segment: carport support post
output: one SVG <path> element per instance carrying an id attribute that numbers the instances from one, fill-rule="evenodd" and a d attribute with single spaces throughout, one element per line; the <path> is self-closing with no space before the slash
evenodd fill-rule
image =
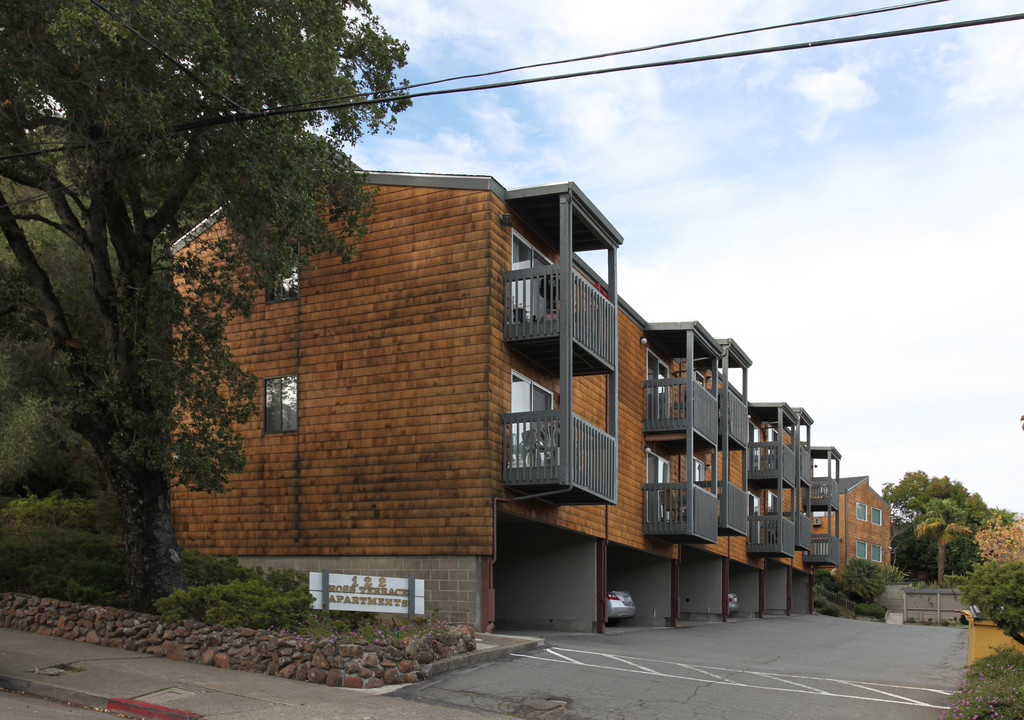
<path id="1" fill-rule="evenodd" d="M 786 615 L 791 617 L 793 602 L 792 594 L 793 586 L 793 570 L 792 565 L 786 565 Z"/>
<path id="2" fill-rule="evenodd" d="M 678 621 L 680 614 L 680 589 L 679 585 L 680 579 L 680 567 L 681 561 L 678 555 L 679 547 L 677 544 L 677 556 L 672 559 L 670 577 L 671 588 L 670 613 L 670 627 L 678 627 Z"/>
<path id="3" fill-rule="evenodd" d="M 604 538 L 598 538 L 596 542 L 596 553 L 597 615 L 596 632 L 600 634 L 605 633 L 608 616 L 607 560 L 607 553 L 608 541 Z"/>
<path id="4" fill-rule="evenodd" d="M 766 568 L 762 567 L 759 572 L 758 589 L 759 596 L 758 605 L 758 618 L 764 618 L 766 605 Z"/>
<path id="5" fill-rule="evenodd" d="M 722 622 L 727 622 L 729 613 L 729 593 L 730 589 L 729 578 L 729 558 L 722 556 L 722 613 L 721 611 Z"/>

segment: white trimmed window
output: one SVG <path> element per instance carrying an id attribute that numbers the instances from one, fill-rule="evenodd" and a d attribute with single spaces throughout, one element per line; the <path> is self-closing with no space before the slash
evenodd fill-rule
<path id="1" fill-rule="evenodd" d="M 268 378 L 265 382 L 265 432 L 270 433 L 297 431 L 298 389 L 298 379 L 296 374 L 272 378 Z"/>
<path id="2" fill-rule="evenodd" d="M 856 558 L 867 559 L 868 548 L 868 544 L 864 541 L 856 541 Z"/>
<path id="3" fill-rule="evenodd" d="M 651 452 L 647 453 L 647 483 L 666 483 L 671 482 L 670 475 L 670 465 L 667 460 Z"/>
<path id="4" fill-rule="evenodd" d="M 871 557 L 872 561 L 880 563 L 882 562 L 882 548 L 880 545 L 872 544 L 871 547 Z"/>
<path id="5" fill-rule="evenodd" d="M 266 293 L 266 302 L 271 303 L 292 300 L 298 298 L 299 285 L 298 266 L 293 266 L 290 273 L 277 279 L 273 286 L 267 288 Z M 292 250 L 297 254 L 299 246 L 295 245 Z"/>
<path id="6" fill-rule="evenodd" d="M 882 511 L 880 508 L 872 507 L 871 510 L 871 523 L 875 525 L 882 526 Z"/>
<path id="7" fill-rule="evenodd" d="M 858 502 L 856 504 L 856 516 L 857 520 L 863 521 L 867 521 L 868 517 L 867 512 L 868 509 L 866 504 Z"/>

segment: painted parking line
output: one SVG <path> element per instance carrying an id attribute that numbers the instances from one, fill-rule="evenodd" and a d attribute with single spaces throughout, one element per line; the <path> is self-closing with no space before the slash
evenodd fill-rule
<path id="1" fill-rule="evenodd" d="M 594 669 L 633 673 L 676 681 L 684 681 L 787 693 L 809 694 L 817 696 L 938 709 L 944 709 L 946 705 L 932 704 L 951 694 L 944 690 L 922 687 L 787 674 L 742 669 L 695 665 L 662 660 L 564 648 L 549 648 L 538 654 L 513 654 L 514 657 Z M 928 700 L 917 699 L 923 696 Z"/>

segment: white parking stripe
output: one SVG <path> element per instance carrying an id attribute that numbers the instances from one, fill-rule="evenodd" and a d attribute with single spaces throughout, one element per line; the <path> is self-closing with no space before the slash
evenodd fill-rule
<path id="1" fill-rule="evenodd" d="M 842 699 L 857 700 L 938 709 L 945 709 L 944 705 L 934 705 L 916 699 L 877 689 L 881 687 L 907 691 L 924 691 L 948 694 L 944 691 L 877 683 L 848 681 L 835 678 L 817 678 L 802 676 L 785 675 L 731 668 L 710 667 L 706 669 L 674 662 L 612 655 L 606 653 L 560 648 L 549 648 L 544 651 L 555 657 L 546 657 L 538 655 L 515 654 L 511 656 L 601 670 L 613 670 L 669 679 L 716 685 L 723 685 L 759 690 L 812 695 Z M 819 683 L 832 683 L 883 696 L 859 695 L 832 691 L 794 681 L 798 679 Z M 785 687 L 740 682 L 723 679 L 710 670 L 727 672 L 737 676 L 747 676 L 789 685 Z M 654 670 L 633 660 L 641 661 L 649 665 L 658 663 L 685 668 L 705 677 L 692 677 Z M 623 667 L 613 667 L 580 661 L 570 657 L 564 653 L 600 656 L 605 659 L 621 662 Z"/>

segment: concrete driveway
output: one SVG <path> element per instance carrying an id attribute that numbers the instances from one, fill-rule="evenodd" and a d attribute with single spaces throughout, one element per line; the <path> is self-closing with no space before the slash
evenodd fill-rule
<path id="1" fill-rule="evenodd" d="M 613 628 L 604 636 L 585 634 L 547 634 L 543 648 L 496 663 L 478 666 L 399 691 L 402 696 L 426 702 L 545 720 L 602 720 L 610 718 L 752 720 L 938 719 L 948 700 L 948 690 L 957 683 L 966 660 L 966 631 L 959 627 L 901 626 L 812 615 L 700 624 L 677 628 Z"/>

